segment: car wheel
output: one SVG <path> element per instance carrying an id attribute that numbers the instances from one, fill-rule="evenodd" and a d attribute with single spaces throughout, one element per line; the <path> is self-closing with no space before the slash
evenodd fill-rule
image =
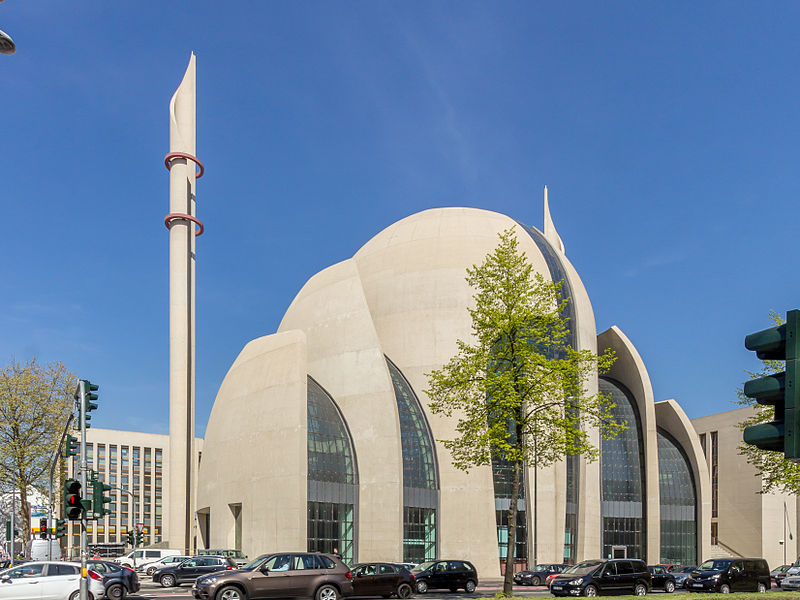
<path id="1" fill-rule="evenodd" d="M 421 594 L 422 594 L 426 593 L 428 589 L 428 584 L 424 581 L 420 581 L 416 583 L 417 592 Z"/>
<path id="2" fill-rule="evenodd" d="M 339 600 L 339 596 L 337 588 L 332 585 L 328 584 L 323 584 L 317 591 L 315 597 L 316 600 Z"/>
<path id="3" fill-rule="evenodd" d="M 146 571 L 146 575 L 151 576 L 154 574 L 157 569 L 154 567 L 147 567 L 145 573 Z"/>
<path id="4" fill-rule="evenodd" d="M 537 576 L 538 577 L 534 577 L 531 581 L 531 585 L 535 586 L 539 586 L 541 585 L 541 581 L 539 577 Z"/>
<path id="5" fill-rule="evenodd" d="M 597 589 L 594 585 L 590 585 L 585 586 L 587 587 L 583 590 L 583 595 L 589 597 L 593 597 L 597 596 Z"/>
<path id="6" fill-rule="evenodd" d="M 476 590 L 476 585 L 475 581 L 469 580 L 465 583 L 465 588 L 464 588 L 467 593 L 472 593 Z"/>
<path id="7" fill-rule="evenodd" d="M 671 581 L 667 581 L 665 584 L 665 588 L 664 588 L 666 593 L 673 593 L 675 590 L 675 584 Z"/>
<path id="8" fill-rule="evenodd" d="M 761 583 L 759 583 L 758 586 L 758 593 L 765 593 L 767 590 L 765 584 Z"/>
<path id="9" fill-rule="evenodd" d="M 635 586 L 634 591 L 634 595 L 639 596 L 643 596 L 647 594 L 647 586 L 641 583 L 640 583 Z"/>
<path id="10" fill-rule="evenodd" d="M 108 599 L 113 600 L 122 600 L 125 596 L 125 588 L 122 584 L 116 583 L 118 584 L 113 584 L 107 587 L 105 591 L 105 595 Z"/>
<path id="11" fill-rule="evenodd" d="M 240 589 L 234 586 L 228 586 L 223 588 L 218 592 L 216 596 L 216 600 L 246 600 L 246 594 Z"/>
<path id="12" fill-rule="evenodd" d="M 407 583 L 401 583 L 396 590 L 396 594 L 398 598 L 403 599 L 407 599 L 413 594 L 413 590 L 411 586 Z"/>
<path id="13" fill-rule="evenodd" d="M 174 575 L 167 574 L 162 576 L 160 580 L 160 584 L 164 587 L 170 587 L 174 586 L 176 582 Z"/>
<path id="14" fill-rule="evenodd" d="M 72 593 L 69 597 L 69 600 L 80 600 L 80 590 L 76 590 L 76 591 Z M 87 596 L 88 600 L 94 600 L 94 596 L 91 592 L 87 591 Z"/>
<path id="15" fill-rule="evenodd" d="M 730 586 L 727 584 L 722 584 L 719 589 L 719 593 L 727 594 L 731 592 Z"/>

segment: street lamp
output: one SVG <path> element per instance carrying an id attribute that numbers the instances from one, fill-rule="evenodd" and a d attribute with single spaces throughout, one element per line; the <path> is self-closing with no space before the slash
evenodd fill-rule
<path id="1" fill-rule="evenodd" d="M 16 50 L 16 46 L 12 38 L 7 34 L 4 31 L 0 30 L 0 53 L 8 55 L 14 54 Z"/>

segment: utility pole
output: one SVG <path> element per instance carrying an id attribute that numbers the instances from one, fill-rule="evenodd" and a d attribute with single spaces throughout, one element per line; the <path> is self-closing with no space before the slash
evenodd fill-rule
<path id="1" fill-rule="evenodd" d="M 80 453 L 80 478 L 81 490 L 87 490 L 87 472 L 88 468 L 87 459 L 86 426 L 86 406 L 87 402 L 86 397 L 88 392 L 85 380 L 80 380 L 79 385 L 79 417 L 81 438 Z M 85 510 L 81 512 L 80 527 L 80 551 L 81 573 L 79 592 L 80 594 L 80 600 L 88 600 L 87 561 L 87 530 L 88 522 Z"/>
<path id="2" fill-rule="evenodd" d="M 10 566 L 14 567 L 15 549 L 15 514 L 16 510 L 15 499 L 16 494 L 15 489 L 12 485 L 12 508 L 11 515 L 10 528 L 11 556 L 11 561 Z"/>

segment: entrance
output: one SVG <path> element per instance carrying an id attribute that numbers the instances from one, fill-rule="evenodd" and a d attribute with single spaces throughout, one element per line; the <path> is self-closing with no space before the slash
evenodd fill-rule
<path id="1" fill-rule="evenodd" d="M 627 558 L 627 546 L 619 545 L 615 545 L 611 547 L 612 553 L 611 558 L 617 559 L 622 558 Z"/>

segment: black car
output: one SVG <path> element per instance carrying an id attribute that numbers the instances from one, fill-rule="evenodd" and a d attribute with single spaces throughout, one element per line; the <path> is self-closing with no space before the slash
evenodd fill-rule
<path id="1" fill-rule="evenodd" d="M 159 583 L 164 587 L 180 586 L 183 583 L 192 583 L 199 577 L 219 571 L 238 569 L 236 563 L 230 557 L 212 556 L 197 556 L 184 561 L 176 565 L 157 570 L 153 575 L 153 581 Z"/>
<path id="2" fill-rule="evenodd" d="M 697 570 L 697 566 L 687 566 L 685 567 L 679 567 L 672 570 L 671 572 L 675 578 L 676 587 L 680 589 L 685 589 L 687 586 L 689 576 L 693 571 Z"/>
<path id="3" fill-rule="evenodd" d="M 453 592 L 462 588 L 470 594 L 474 591 L 478 583 L 478 577 L 476 569 L 470 562 L 463 560 L 439 560 L 424 562 L 416 566 L 410 573 L 416 578 L 416 591 L 423 594 L 429 589 L 448 589 Z"/>
<path id="4" fill-rule="evenodd" d="M 112 600 L 120 600 L 129 594 L 139 592 L 140 586 L 137 574 L 131 569 L 109 561 L 90 560 L 86 562 L 90 568 L 102 576 L 103 583 L 105 588 L 105 596 Z"/>
<path id="5" fill-rule="evenodd" d="M 643 561 L 636 559 L 623 559 L 603 560 L 585 560 L 566 570 L 562 574 L 555 577 L 550 584 L 550 592 L 556 596 L 574 596 L 578 595 L 591 596 L 606 594 L 632 593 L 636 595 L 646 595 L 651 587 L 651 575 Z"/>
<path id="6" fill-rule="evenodd" d="M 352 567 L 352 577 L 353 595 L 360 595 L 371 596 L 380 595 L 386 597 L 394 595 L 402 599 L 408 598 L 413 594 L 415 585 L 415 578 L 408 569 L 393 563 L 362 563 Z"/>
<path id="7" fill-rule="evenodd" d="M 660 589 L 668 593 L 674 592 L 677 586 L 676 579 L 675 577 L 666 567 L 657 565 L 647 567 L 650 572 L 652 577 L 651 584 L 651 589 Z"/>
<path id="8" fill-rule="evenodd" d="M 687 588 L 691 591 L 712 591 L 724 593 L 737 592 L 765 592 L 771 588 L 770 572 L 766 562 L 763 558 L 749 558 L 737 559 L 727 558 L 708 560 L 701 564 L 698 569 L 692 572 L 687 580 Z"/>
<path id="9" fill-rule="evenodd" d="M 560 574 L 568 566 L 564 564 L 539 564 L 528 570 L 520 571 L 514 574 L 514 583 L 521 585 L 526 585 L 535 586 L 544 585 L 548 577 L 553 574 Z"/>

